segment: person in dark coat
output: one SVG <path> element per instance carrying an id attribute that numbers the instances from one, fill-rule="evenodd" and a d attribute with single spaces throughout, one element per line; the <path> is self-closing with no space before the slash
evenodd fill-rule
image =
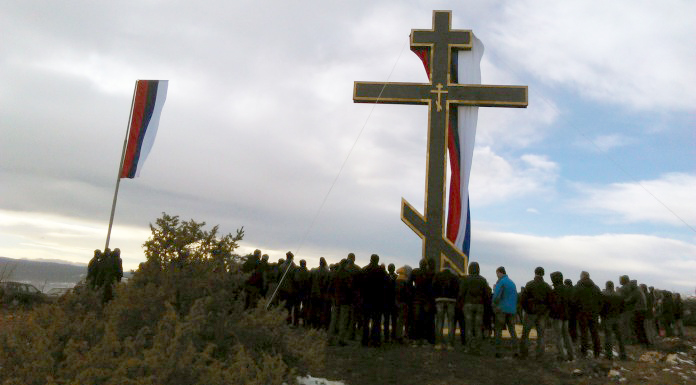
<path id="1" fill-rule="evenodd" d="M 269 258 L 268 254 L 263 254 L 259 266 L 260 270 L 262 274 L 262 280 L 263 282 L 261 294 L 267 297 L 272 294 L 268 292 L 270 281 L 270 275 L 271 267 L 269 263 Z"/>
<path id="2" fill-rule="evenodd" d="M 656 335 L 654 311 L 654 295 L 649 292 L 646 284 L 640 284 L 639 288 L 643 295 L 646 301 L 646 305 L 645 316 L 643 322 L 643 327 L 649 345 L 651 346 L 655 343 L 657 335 Z"/>
<path id="3" fill-rule="evenodd" d="M 436 342 L 435 349 L 438 350 L 445 348 L 449 350 L 453 350 L 455 333 L 454 312 L 459 290 L 459 279 L 450 266 L 446 265 L 442 271 L 436 273 L 433 278 L 433 294 L 435 298 L 436 308 L 436 317 L 435 328 Z M 447 338 L 444 337 L 444 330 L 445 326 L 449 329 Z M 445 318 L 448 322 L 445 324 Z"/>
<path id="4" fill-rule="evenodd" d="M 650 343 L 648 339 L 645 327 L 645 320 L 647 309 L 647 301 L 645 296 L 641 289 L 640 289 L 636 280 L 630 280 L 631 294 L 631 301 L 633 304 L 632 327 L 638 341 L 638 342 L 646 347 L 650 347 Z"/>
<path id="5" fill-rule="evenodd" d="M 398 315 L 396 303 L 396 281 L 397 275 L 395 271 L 395 265 L 391 262 L 388 266 L 388 278 L 385 291 L 384 314 L 384 341 L 388 342 L 390 339 L 395 342 L 396 338 L 397 320 Z"/>
<path id="6" fill-rule="evenodd" d="M 674 335 L 673 329 L 674 317 L 674 303 L 672 293 L 666 290 L 662 291 L 661 322 L 663 328 L 664 328 L 666 337 L 673 337 Z"/>
<path id="7" fill-rule="evenodd" d="M 339 307 L 337 303 L 336 288 L 336 280 L 338 268 L 339 268 L 341 263 L 338 263 L 329 265 L 329 270 L 327 291 L 330 303 L 329 325 L 328 329 L 329 343 L 333 345 L 337 341 L 339 333 L 339 322 L 338 318 L 339 312 Z"/>
<path id="8" fill-rule="evenodd" d="M 433 274 L 429 268 L 429 263 L 427 259 L 421 259 L 419 268 L 413 270 L 412 274 L 413 298 L 413 345 L 418 347 L 418 344 L 426 345 L 431 333 L 434 332 L 434 325 L 430 321 L 430 317 L 433 312 L 434 302 L 434 298 L 432 290 L 432 284 Z"/>
<path id="9" fill-rule="evenodd" d="M 311 276 L 310 303 L 310 323 L 313 327 L 318 328 L 328 329 L 331 309 L 330 296 L 328 292 L 330 276 L 330 272 L 327 265 L 325 258 L 321 256 L 319 267 L 311 270 L 310 275 Z"/>
<path id="10" fill-rule="evenodd" d="M 568 303 L 568 329 L 571 340 L 573 344 L 577 344 L 577 319 L 576 315 L 577 311 L 572 295 Z M 567 277 L 564 281 L 565 288 L 568 288 L 568 292 L 572 293 L 574 289 L 573 281 Z"/>
<path id="11" fill-rule="evenodd" d="M 460 294 L 457 299 L 457 303 L 455 307 L 455 327 L 458 327 L 460 331 L 460 339 L 462 346 L 466 348 L 467 346 L 466 329 L 466 325 L 464 311 L 464 304 L 463 299 Z M 459 277 L 460 292 L 463 283 L 467 276 L 468 275 L 464 275 Z"/>
<path id="12" fill-rule="evenodd" d="M 362 330 L 363 320 L 363 292 L 359 289 L 363 286 L 361 282 L 362 276 L 362 269 L 355 262 L 356 258 L 355 254 L 351 252 L 348 255 L 346 259 L 346 269 L 351 273 L 354 289 L 355 287 L 351 308 L 349 326 L 349 339 L 354 340 L 358 337 L 358 333 Z"/>
<path id="13" fill-rule="evenodd" d="M 252 253 L 252 254 L 247 256 L 246 259 L 242 265 L 242 272 L 247 273 L 251 273 L 256 267 L 261 258 L 261 250 L 257 249 Z"/>
<path id="14" fill-rule="evenodd" d="M 680 338 L 684 338 L 683 316 L 683 302 L 680 294 L 675 292 L 674 299 L 674 321 L 675 327 L 677 334 Z"/>
<path id="15" fill-rule="evenodd" d="M 285 267 L 285 259 L 279 258 L 277 262 L 269 265 L 269 269 L 267 273 L 268 281 L 268 287 L 267 296 L 271 298 L 274 305 L 279 302 L 278 296 L 279 292 L 278 284 L 280 279 L 284 272 L 283 268 Z"/>
<path id="16" fill-rule="evenodd" d="M 260 297 L 263 286 L 263 276 L 260 267 L 261 250 L 256 249 L 253 254 L 248 256 L 242 267 L 242 272 L 249 274 L 244 286 L 246 294 L 245 307 L 247 309 L 256 305 L 256 303 Z"/>
<path id="17" fill-rule="evenodd" d="M 310 274 L 307 268 L 305 259 L 300 260 L 300 266 L 295 269 L 293 277 L 293 291 L 295 295 L 294 306 L 294 311 L 297 315 L 294 319 L 294 325 L 299 326 L 299 320 L 302 319 L 303 326 L 308 326 L 308 321 L 309 295 L 311 288 Z"/>
<path id="18" fill-rule="evenodd" d="M 616 290 L 624 298 L 624 310 L 621 317 L 621 329 L 625 332 L 624 336 L 625 343 L 629 344 L 633 342 L 636 337 L 633 326 L 633 317 L 636 304 L 636 296 L 633 295 L 629 275 L 622 275 L 619 279 L 620 287 Z"/>
<path id="19" fill-rule="evenodd" d="M 591 279 L 588 272 L 584 271 L 580 274 L 580 279 L 575 286 L 574 295 L 575 301 L 577 308 L 577 319 L 579 328 L 581 344 L 581 355 L 585 357 L 589 346 L 588 337 L 588 331 L 592 338 L 594 357 L 598 358 L 601 351 L 601 346 L 597 328 L 599 311 L 602 303 L 602 294 L 600 290 Z"/>
<path id="20" fill-rule="evenodd" d="M 465 330 L 463 331 L 466 335 L 467 347 L 468 351 L 475 354 L 479 354 L 482 339 L 484 312 L 485 305 L 491 302 L 490 288 L 486 279 L 480 275 L 480 268 L 478 262 L 470 262 L 468 270 L 469 275 L 462 278 L 459 293 L 460 302 L 463 304 L 463 311 L 465 319 Z"/>
<path id="21" fill-rule="evenodd" d="M 349 337 L 350 329 L 352 307 L 354 298 L 353 273 L 348 260 L 344 258 L 337 268 L 332 282 L 334 306 L 334 310 L 336 310 L 337 335 L 338 345 L 345 346 Z"/>
<path id="22" fill-rule="evenodd" d="M 627 359 L 624 341 L 623 340 L 621 326 L 621 316 L 623 312 L 624 300 L 622 296 L 614 290 L 614 285 L 612 281 L 607 281 L 603 295 L 603 304 L 600 312 L 605 340 L 605 358 L 609 360 L 613 360 L 613 353 L 612 334 L 619 346 L 620 356 L 621 361 Z"/>
<path id="23" fill-rule="evenodd" d="M 100 269 L 102 263 L 103 257 L 101 250 L 97 249 L 94 252 L 94 257 L 90 261 L 88 265 L 88 271 L 86 279 L 87 284 L 89 288 L 95 290 L 101 285 L 97 281 L 97 276 Z"/>
<path id="24" fill-rule="evenodd" d="M 551 297 L 550 313 L 549 314 L 556 341 L 556 345 L 558 353 L 559 360 L 567 360 L 572 361 L 574 358 L 574 346 L 571 340 L 568 328 L 569 309 L 572 296 L 572 289 L 563 284 L 563 275 L 559 270 L 550 274 L 550 276 L 553 286 Z"/>
<path id="25" fill-rule="evenodd" d="M 526 284 L 520 298 L 520 303 L 525 312 L 523 331 L 520 344 L 520 357 L 525 358 L 528 354 L 527 345 L 530 331 L 533 326 L 536 330 L 537 334 L 536 349 L 536 358 L 543 356 L 545 348 L 544 337 L 547 320 L 550 308 L 552 288 L 543 280 L 544 270 L 542 267 L 537 267 L 534 272 L 535 274 L 534 279 Z"/>
<path id="26" fill-rule="evenodd" d="M 384 304 L 384 296 L 388 278 L 385 270 L 379 264 L 379 256 L 376 254 L 372 254 L 369 264 L 363 268 L 361 279 L 361 289 L 363 304 L 362 331 L 362 346 L 374 346 L 376 347 L 381 345 L 381 320 Z"/>
<path id="27" fill-rule="evenodd" d="M 295 310 L 297 297 L 294 291 L 295 286 L 294 283 L 294 273 L 297 266 L 295 264 L 293 260 L 294 256 L 291 252 L 286 252 L 286 259 L 283 264 L 279 266 L 278 297 L 279 301 L 284 301 L 286 310 L 288 311 L 287 322 L 290 324 L 296 324 L 295 320 L 298 314 L 292 310 Z"/>

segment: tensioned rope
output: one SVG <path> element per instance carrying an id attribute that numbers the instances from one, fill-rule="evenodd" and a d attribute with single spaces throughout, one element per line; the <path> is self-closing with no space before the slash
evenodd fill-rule
<path id="1" fill-rule="evenodd" d="M 387 84 L 386 83 L 390 80 L 408 42 L 408 40 L 402 47 L 396 60 L 376 100 L 373 104 L 359 132 L 345 158 L 338 172 L 330 186 L 310 224 L 303 236 L 296 251 L 299 252 L 322 210 L 327 200 L 344 169 L 350 157 L 366 127 L 376 107 Z"/>
<path id="2" fill-rule="evenodd" d="M 693 232 L 696 233 L 696 229 L 687 222 L 658 197 L 652 192 L 624 167 L 605 150 L 603 149 L 591 138 L 577 126 L 568 120 L 565 120 L 564 123 L 571 127 L 582 137 L 586 140 L 603 155 L 617 168 L 622 172 L 633 182 L 641 188 L 656 201 Z M 550 108 L 555 109 L 549 102 L 533 89 L 530 93 L 534 95 Z M 511 73 L 515 72 L 502 57 L 498 56 L 498 61 Z"/>
<path id="3" fill-rule="evenodd" d="M 350 157 L 365 129 L 377 105 L 386 86 L 394 72 L 408 42 L 408 40 L 402 47 L 396 60 L 376 100 L 373 104 L 358 134 L 343 161 L 338 171 L 322 201 L 303 236 L 296 249 L 296 253 L 299 253 L 320 214 L 332 191 L 344 169 Z M 292 264 L 292 261 L 287 261 L 287 266 L 273 293 L 266 304 L 266 308 L 268 308 L 280 287 Z"/>

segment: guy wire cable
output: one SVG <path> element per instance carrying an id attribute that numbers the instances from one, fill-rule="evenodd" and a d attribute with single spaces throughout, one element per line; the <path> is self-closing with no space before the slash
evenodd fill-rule
<path id="1" fill-rule="evenodd" d="M 385 83 L 389 82 L 406 46 L 405 42 L 400 52 L 376 100 L 373 104 L 371 109 L 356 138 L 344 160 L 338 172 L 325 196 L 302 239 L 297 249 L 298 254 L 309 233 L 313 227 L 325 204 L 329 196 L 332 191 L 349 159 L 370 119 L 373 112 L 376 107 L 387 84 Z"/>
<path id="2" fill-rule="evenodd" d="M 314 225 L 324 206 L 327 201 L 329 196 L 338 180 L 349 158 L 357 144 L 370 118 L 380 99 L 382 94 L 394 71 L 401 57 L 406 46 L 405 42 L 400 52 L 376 100 L 373 104 L 371 109 L 356 138 L 345 158 L 336 176 L 330 186 L 310 224 L 303 236 L 295 253 L 299 253 L 307 237 Z M 292 260 L 289 259 L 284 273 L 275 290 L 267 302 L 266 306 L 267 310 L 280 287 L 289 269 L 292 265 Z"/>

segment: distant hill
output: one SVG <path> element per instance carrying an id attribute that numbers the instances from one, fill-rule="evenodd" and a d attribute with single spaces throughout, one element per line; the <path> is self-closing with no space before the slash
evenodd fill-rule
<path id="1" fill-rule="evenodd" d="M 53 260 L 42 260 L 16 259 L 4 257 L 0 257 L 0 275 L 4 272 L 13 272 L 9 277 L 0 276 L 1 280 L 23 282 L 32 284 L 44 292 L 56 287 L 71 287 L 86 277 L 87 271 L 87 264 L 74 263 L 69 261 Z M 128 271 L 124 272 L 124 278 L 128 278 L 133 274 Z"/>
<path id="2" fill-rule="evenodd" d="M 0 257 L 0 272 L 12 272 L 9 277 L 1 277 L 5 280 L 27 282 L 31 283 L 41 289 L 41 286 L 47 286 L 58 287 L 58 283 L 73 284 L 78 282 L 86 276 L 87 268 L 87 264 L 76 264 L 65 261 L 56 261 L 16 259 Z"/>

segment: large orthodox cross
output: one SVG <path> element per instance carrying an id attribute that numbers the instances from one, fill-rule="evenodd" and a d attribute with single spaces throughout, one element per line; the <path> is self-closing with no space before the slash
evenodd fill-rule
<path id="1" fill-rule="evenodd" d="M 406 200 L 402 198 L 401 219 L 423 239 L 423 257 L 434 262 L 437 272 L 447 263 L 462 274 L 466 274 L 468 257 L 446 237 L 445 223 L 446 148 L 449 122 L 456 121 L 457 106 L 520 107 L 527 107 L 527 86 L 472 85 L 452 83 L 452 79 L 456 79 L 457 64 L 451 60 L 458 50 L 471 50 L 473 45 L 473 36 L 471 30 L 451 30 L 451 11 L 433 11 L 433 30 L 411 30 L 410 45 L 412 49 L 429 49 L 430 83 L 400 83 L 354 82 L 354 102 L 366 103 L 415 104 L 427 105 L 429 112 L 428 143 L 426 177 L 425 208 L 424 216 L 417 212 Z"/>

